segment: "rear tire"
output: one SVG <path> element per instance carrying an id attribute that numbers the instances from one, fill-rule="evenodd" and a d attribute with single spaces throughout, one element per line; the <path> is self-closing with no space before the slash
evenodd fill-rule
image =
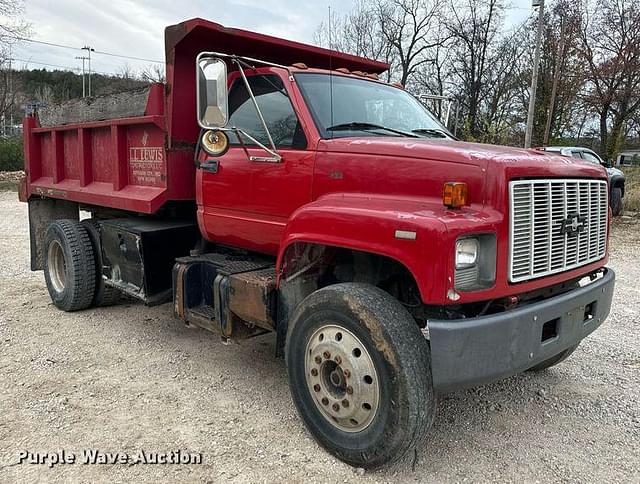
<path id="1" fill-rule="evenodd" d="M 75 311 L 88 308 L 91 304 L 94 296 L 95 284 L 95 262 L 92 244 L 86 229 L 76 220 L 56 220 L 49 226 L 45 238 L 44 265 L 45 280 L 51 299 L 58 308 L 65 311 Z"/>
<path id="2" fill-rule="evenodd" d="M 121 298 L 121 293 L 116 289 L 105 284 L 102 272 L 102 253 L 100 240 L 100 226 L 96 219 L 84 219 L 81 223 L 85 228 L 91 240 L 94 253 L 95 265 L 95 292 L 92 303 L 93 306 L 110 306 L 118 303 Z"/>
<path id="3" fill-rule="evenodd" d="M 401 304 L 386 292 L 366 284 L 346 283 L 326 287 L 311 294 L 298 307 L 290 320 L 285 351 L 291 394 L 300 415 L 314 438 L 333 455 L 353 466 L 372 468 L 397 460 L 420 442 L 434 421 L 436 403 L 432 384 L 429 346 L 413 318 Z"/>
<path id="4" fill-rule="evenodd" d="M 613 187 L 611 190 L 611 207 L 613 216 L 619 216 L 622 212 L 623 205 L 622 200 L 622 187 Z"/>
<path id="5" fill-rule="evenodd" d="M 577 345 L 571 347 L 556 355 L 550 358 L 527 370 L 528 371 L 535 372 L 542 371 L 559 364 L 568 358 L 577 348 L 580 344 L 575 344 Z"/>

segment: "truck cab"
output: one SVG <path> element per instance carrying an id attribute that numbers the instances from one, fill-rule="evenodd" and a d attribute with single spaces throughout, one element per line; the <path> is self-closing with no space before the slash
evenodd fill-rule
<path id="1" fill-rule="evenodd" d="M 226 341 L 274 333 L 276 355 L 285 357 L 293 403 L 314 438 L 331 453 L 354 466 L 375 467 L 398 459 L 420 442 L 434 421 L 437 395 L 493 381 L 524 371 L 540 371 L 564 361 L 609 315 L 616 275 L 607 267 L 609 222 L 607 173 L 602 166 L 541 151 L 460 142 L 404 88 L 379 80 L 387 64 L 193 19 L 167 29 L 167 85 L 150 87 L 140 111 L 124 118 L 72 121 L 44 126 L 44 117 L 25 119 L 26 178 L 20 197 L 29 204 L 33 270 L 44 269 L 47 286 L 56 306 L 68 311 L 109 302 L 121 292 L 150 304 L 171 303 L 175 316 L 187 324 L 216 332 Z M 90 221 L 77 222 L 79 208 L 93 213 Z"/>

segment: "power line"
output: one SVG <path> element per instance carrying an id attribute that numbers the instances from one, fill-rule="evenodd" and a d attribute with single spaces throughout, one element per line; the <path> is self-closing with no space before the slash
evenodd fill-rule
<path id="1" fill-rule="evenodd" d="M 96 50 L 95 53 L 98 54 L 116 57 L 128 59 L 135 60 L 150 62 L 160 64 L 164 64 L 164 61 L 161 61 L 143 58 L 132 56 L 123 55 L 110 53 Z"/>
<path id="2" fill-rule="evenodd" d="M 82 50 L 79 48 L 51 42 L 41 41 L 40 41 L 17 36 L 6 36 L 9 38 L 15 39 L 15 40 L 46 45 L 75 50 Z"/>
<path id="3" fill-rule="evenodd" d="M 73 50 L 84 50 L 82 48 L 51 42 L 32 39 L 16 36 L 7 36 L 19 41 L 21 41 L 51 46 Z M 164 64 L 164 61 L 132 56 L 125 55 L 96 50 L 95 53 L 97 54 L 127 59 L 142 61 L 160 64 Z"/>
<path id="4" fill-rule="evenodd" d="M 82 70 L 80 68 L 63 65 L 47 63 L 39 61 L 29 60 L 25 59 L 13 58 L 14 61 L 22 62 L 26 64 L 32 64 L 41 65 L 49 67 L 55 67 L 76 73 Z M 97 71 L 93 70 L 92 73 L 107 76 L 111 76 L 116 77 L 119 75 L 116 73 Z"/>

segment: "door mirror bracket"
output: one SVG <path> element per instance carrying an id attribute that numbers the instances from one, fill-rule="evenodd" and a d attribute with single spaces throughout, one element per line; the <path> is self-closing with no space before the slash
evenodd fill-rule
<path id="1" fill-rule="evenodd" d="M 215 129 L 221 131 L 230 131 L 235 133 L 250 161 L 278 163 L 282 161 L 282 157 L 278 152 L 268 127 L 244 71 L 244 67 L 250 67 L 238 57 L 204 52 L 199 54 L 196 61 L 197 69 L 197 84 L 196 89 L 198 121 L 200 127 L 208 130 Z M 267 136 L 270 147 L 266 146 L 244 131 L 235 127 L 227 127 L 229 120 L 227 80 L 227 63 L 220 57 L 229 57 L 237 66 L 258 117 Z M 247 138 L 269 154 L 264 157 L 250 155 L 242 139 L 241 135 Z"/>

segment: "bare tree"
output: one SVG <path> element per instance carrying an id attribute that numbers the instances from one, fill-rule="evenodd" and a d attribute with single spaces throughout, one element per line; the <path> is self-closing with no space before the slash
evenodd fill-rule
<path id="1" fill-rule="evenodd" d="M 318 28 L 314 33 L 314 42 L 319 45 L 339 51 L 347 52 L 367 58 L 389 62 L 391 61 L 391 46 L 385 42 L 380 33 L 380 28 L 373 4 L 366 0 L 355 0 L 353 11 L 345 16 L 341 16 L 332 10 L 330 19 L 321 22 Z"/>
<path id="2" fill-rule="evenodd" d="M 355 54 L 384 61 L 391 65 L 386 80 L 399 80 L 416 95 L 433 94 L 455 98 L 459 104 L 463 139 L 520 145 L 528 103 L 532 61 L 530 47 L 535 23 L 528 20 L 511 29 L 505 27 L 504 19 L 509 0 L 357 0 L 354 10 L 346 16 L 332 15 L 331 21 L 323 23 L 316 33 L 316 43 Z M 613 158 L 627 138 L 640 137 L 640 0 L 554 0 L 546 14 L 543 47 L 534 130 L 536 142 L 567 138 L 567 142 L 592 146 L 599 143 L 603 156 Z"/>
<path id="3" fill-rule="evenodd" d="M 636 0 L 600 0 L 585 14 L 580 33 L 579 54 L 586 66 L 587 88 L 585 101 L 598 116 L 601 154 L 609 159 L 614 158 L 620 150 L 623 140 L 625 125 L 640 108 L 640 3 Z"/>
<path id="4" fill-rule="evenodd" d="M 399 72 L 399 82 L 405 86 L 410 78 L 421 65 L 433 61 L 433 57 L 429 56 L 430 50 L 442 45 L 444 41 L 438 34 L 443 32 L 438 29 L 440 21 L 439 15 L 444 4 L 443 0 L 393 0 L 389 1 L 379 1 L 374 5 L 383 38 L 392 48 Z"/>
<path id="5" fill-rule="evenodd" d="M 154 83 L 165 83 L 165 73 L 164 66 L 159 64 L 152 64 L 149 65 L 141 71 L 141 76 L 142 80 L 147 82 Z"/>
<path id="6" fill-rule="evenodd" d="M 314 37 L 317 44 L 389 63 L 391 68 L 388 74 L 389 79 L 394 78 L 406 85 L 419 67 L 434 60 L 432 49 L 442 44 L 443 40 L 438 34 L 444 32 L 439 28 L 440 22 L 439 17 L 444 0 L 358 0 L 352 13 L 344 17 L 333 14 L 330 21 L 322 22 Z"/>
<path id="7" fill-rule="evenodd" d="M 26 33 L 29 26 L 22 21 L 22 15 L 24 11 L 24 0 L 0 0 L 0 117 L 3 119 L 8 118 L 15 108 L 16 102 L 16 92 L 13 78 L 11 54 L 11 45 L 15 42 L 17 37 Z"/>
<path id="8" fill-rule="evenodd" d="M 132 89 L 138 86 L 139 82 L 138 77 L 135 71 L 129 63 L 124 63 L 118 70 L 117 77 L 123 80 L 121 87 L 124 89 Z"/>
<path id="9" fill-rule="evenodd" d="M 468 137 L 475 139 L 480 139 L 482 133 L 480 122 L 480 109 L 483 98 L 486 93 L 486 83 L 489 71 L 492 67 L 493 50 L 499 40 L 505 6 L 503 0 L 488 0 L 484 2 L 478 2 L 474 0 L 457 1 L 453 0 L 450 5 L 450 14 L 446 22 L 450 34 L 455 41 L 452 48 L 455 53 L 453 57 L 452 67 L 453 73 L 462 88 L 463 93 L 462 98 L 465 104 L 466 109 L 465 130 Z"/>
<path id="10" fill-rule="evenodd" d="M 522 25 L 512 31 L 496 38 L 493 45 L 489 46 L 487 58 L 488 64 L 485 70 L 485 77 L 480 89 L 478 115 L 478 125 L 480 129 L 479 141 L 501 144 L 512 144 L 521 145 L 524 140 L 520 139 L 523 132 L 520 128 L 526 117 L 526 104 L 524 100 L 529 98 L 524 94 L 530 81 L 530 73 L 528 59 L 526 55 L 528 49 L 530 32 L 526 29 L 526 25 Z"/>
<path id="11" fill-rule="evenodd" d="M 4 47 L 15 37 L 23 35 L 28 28 L 28 26 L 22 19 L 22 15 L 24 12 L 24 0 L 0 0 L 0 48 Z"/>

